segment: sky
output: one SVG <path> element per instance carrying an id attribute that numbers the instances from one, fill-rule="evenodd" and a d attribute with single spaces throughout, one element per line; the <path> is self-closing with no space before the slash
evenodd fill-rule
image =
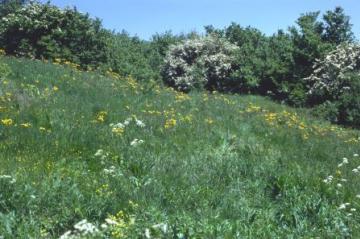
<path id="1" fill-rule="evenodd" d="M 328 10 L 333 10 L 336 6 L 340 6 L 344 8 L 346 14 L 350 16 L 355 36 L 360 40 L 360 0 L 90 0 L 52 0 L 51 3 L 62 8 L 68 6 L 72 7 L 74 6 L 81 12 L 88 12 L 91 16 L 100 18 L 105 28 L 119 32 L 125 30 L 131 35 L 135 35 L 145 40 L 149 40 L 154 33 L 162 33 L 170 29 L 175 34 L 193 31 L 203 32 L 205 25 L 212 25 L 217 28 L 223 28 L 232 22 L 236 22 L 242 26 L 251 26 L 257 28 L 268 35 L 275 33 L 279 29 L 287 29 L 288 26 L 294 25 L 297 18 L 303 13 L 313 11 L 320 11 L 324 13 Z"/>

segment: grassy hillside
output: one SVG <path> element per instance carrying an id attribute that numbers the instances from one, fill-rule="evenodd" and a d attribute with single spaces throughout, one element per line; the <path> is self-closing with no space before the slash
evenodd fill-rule
<path id="1" fill-rule="evenodd" d="M 110 73 L 108 77 L 93 73 L 79 72 L 71 68 L 34 61 L 9 58 L 2 58 L 0 62 L 2 74 L 5 70 L 4 63 L 10 67 L 12 73 L 0 81 L 0 237 L 9 238 L 58 238 L 66 232 L 78 235 L 94 230 L 94 238 L 321 238 L 360 237 L 360 176 L 356 168 L 360 165 L 359 132 L 340 128 L 311 118 L 306 111 L 297 111 L 260 97 L 197 93 L 186 95 L 150 84 L 140 85 L 130 78 L 124 79 Z M 77 224 L 84 219 L 99 229 L 93 229 L 90 224 Z"/>

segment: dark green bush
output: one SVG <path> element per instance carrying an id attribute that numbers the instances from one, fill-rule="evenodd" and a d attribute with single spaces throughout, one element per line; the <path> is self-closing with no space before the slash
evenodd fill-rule
<path id="1" fill-rule="evenodd" d="M 358 128 L 360 128 L 360 73 L 350 73 L 343 78 L 343 82 L 347 85 L 346 89 L 340 94 L 330 101 L 328 100 L 318 106 L 314 107 L 313 113 L 317 116 L 322 117 L 335 123 L 341 124 Z"/>
<path id="2" fill-rule="evenodd" d="M 148 42 L 141 40 L 137 37 L 133 37 L 129 36 L 126 32 L 123 32 L 118 34 L 111 36 L 109 58 L 109 65 L 113 71 L 117 72 L 121 75 L 126 76 L 132 75 L 135 79 L 142 81 L 157 80 L 159 79 L 159 70 L 156 71 L 150 64 L 150 59 L 152 59 L 148 56 L 150 49 L 150 45 Z"/>
<path id="3" fill-rule="evenodd" d="M 103 29 L 100 20 L 94 20 L 90 18 L 88 14 L 81 14 L 75 9 L 68 9 L 62 10 L 49 4 L 43 4 L 32 2 L 5 15 L 0 23 L 0 45 L 8 54 L 40 59 L 53 59 L 58 58 L 79 64 L 84 67 L 91 66 L 95 67 L 107 62 L 109 32 Z"/>

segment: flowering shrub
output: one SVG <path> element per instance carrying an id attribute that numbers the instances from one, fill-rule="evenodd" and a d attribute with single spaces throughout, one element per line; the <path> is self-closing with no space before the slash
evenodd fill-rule
<path id="1" fill-rule="evenodd" d="M 360 99 L 359 95 L 360 91 L 360 44 L 347 44 L 345 45 L 339 45 L 335 51 L 331 52 L 322 60 L 317 62 L 314 67 L 314 73 L 306 79 L 311 86 L 308 93 L 312 104 L 321 104 L 316 108 L 315 112 L 335 122 L 349 125 L 357 127 L 360 127 Z"/>
<path id="2" fill-rule="evenodd" d="M 75 9 L 68 9 L 62 10 L 49 4 L 41 4 L 36 2 L 32 2 L 17 9 L 3 17 L 0 23 L 0 42 L 7 54 L 42 59 L 53 59 L 58 58 L 65 59 L 83 66 L 96 66 L 107 61 L 107 43 L 108 35 L 107 31 L 103 29 L 99 20 L 93 20 L 86 14 L 81 14 Z"/>
<path id="3" fill-rule="evenodd" d="M 192 88 L 201 88 L 222 90 L 226 87 L 224 84 L 224 80 L 229 77 L 234 67 L 234 61 L 233 54 L 237 48 L 236 46 L 221 38 L 213 36 L 208 36 L 206 37 L 186 40 L 179 44 L 171 46 L 165 58 L 165 64 L 163 68 L 163 76 L 166 83 L 182 91 L 188 91 Z"/>
<path id="4" fill-rule="evenodd" d="M 316 62 L 314 66 L 314 72 L 310 77 L 306 78 L 311 85 L 311 87 L 308 93 L 313 96 L 318 96 L 326 100 L 340 96 L 343 92 L 347 91 L 351 87 L 348 80 L 347 74 L 355 72 L 355 73 L 360 74 L 360 44 L 345 44 L 343 45 L 339 45 L 335 50 L 331 52 L 322 60 Z"/>

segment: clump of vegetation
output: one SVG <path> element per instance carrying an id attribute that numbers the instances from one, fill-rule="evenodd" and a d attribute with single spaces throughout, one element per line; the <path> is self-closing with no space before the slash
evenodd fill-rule
<path id="1" fill-rule="evenodd" d="M 171 46 L 165 58 L 165 62 L 163 70 L 162 69 L 164 79 L 167 84 L 174 87 L 179 90 L 184 91 L 188 91 L 193 88 L 222 91 L 228 89 L 226 82 L 234 69 L 234 53 L 238 48 L 223 38 L 216 37 L 215 35 L 210 35 L 205 37 L 186 40 L 179 44 Z"/>
<path id="2" fill-rule="evenodd" d="M 83 66 L 96 67 L 108 61 L 108 47 L 107 43 L 109 35 L 108 31 L 102 28 L 100 20 L 94 20 L 90 18 L 88 14 L 81 14 L 75 9 L 66 9 L 62 10 L 49 4 L 43 4 L 35 2 L 31 2 L 14 9 L 5 14 L 0 22 L 0 44 L 7 54 L 39 59 L 59 59 L 69 61 Z"/>
<path id="3" fill-rule="evenodd" d="M 129 77 L 125 78 L 113 73 L 106 77 L 95 72 L 81 72 L 70 67 L 23 59 L 2 57 L 0 61 L 6 76 L 0 79 L 0 207 L 0 236 L 7 238 L 73 238 L 182 238 L 251 237 L 261 238 L 294 237 L 360 237 L 359 173 L 358 160 L 360 137 L 360 131 L 345 129 L 308 117 L 308 111 L 293 109 L 258 96 L 243 96 L 193 91 L 188 94 L 157 86 L 150 87 L 144 82 L 140 83 Z"/>
<path id="4" fill-rule="evenodd" d="M 319 60 L 314 66 L 314 73 L 309 77 L 307 79 L 311 87 L 308 93 L 309 94 L 312 105 L 321 105 L 316 109 L 323 109 L 327 108 L 330 110 L 323 112 L 325 117 L 334 121 L 335 122 L 359 127 L 360 123 L 359 119 L 360 113 L 360 99 L 359 95 L 360 89 L 360 44 L 342 44 L 337 47 L 337 49 L 329 53 L 323 60 Z"/>
<path id="5" fill-rule="evenodd" d="M 115 33 L 103 29 L 100 21 L 69 7 L 63 10 L 51 5 L 23 0 L 0 0 L 0 83 L 0 238 L 172 238 L 176 239 L 195 238 L 360 238 L 359 146 L 360 130 L 339 127 L 309 115 L 315 113 L 334 122 L 360 128 L 360 46 L 355 44 L 349 20 L 341 8 L 326 12 L 321 21 L 319 12 L 306 13 L 297 20 L 297 26 L 267 37 L 257 29 L 233 23 L 222 30 L 207 25 L 204 37 L 196 33 L 174 35 L 170 32 L 155 35 L 149 42 L 125 33 Z M 297 106 L 308 106 L 314 109 L 296 109 L 269 101 L 268 97 Z M 222 93 L 248 93 L 268 96 L 240 95 Z M 33 60 L 4 56 L 4 54 L 37 59 Z M 161 84 L 161 76 L 168 87 Z"/>

